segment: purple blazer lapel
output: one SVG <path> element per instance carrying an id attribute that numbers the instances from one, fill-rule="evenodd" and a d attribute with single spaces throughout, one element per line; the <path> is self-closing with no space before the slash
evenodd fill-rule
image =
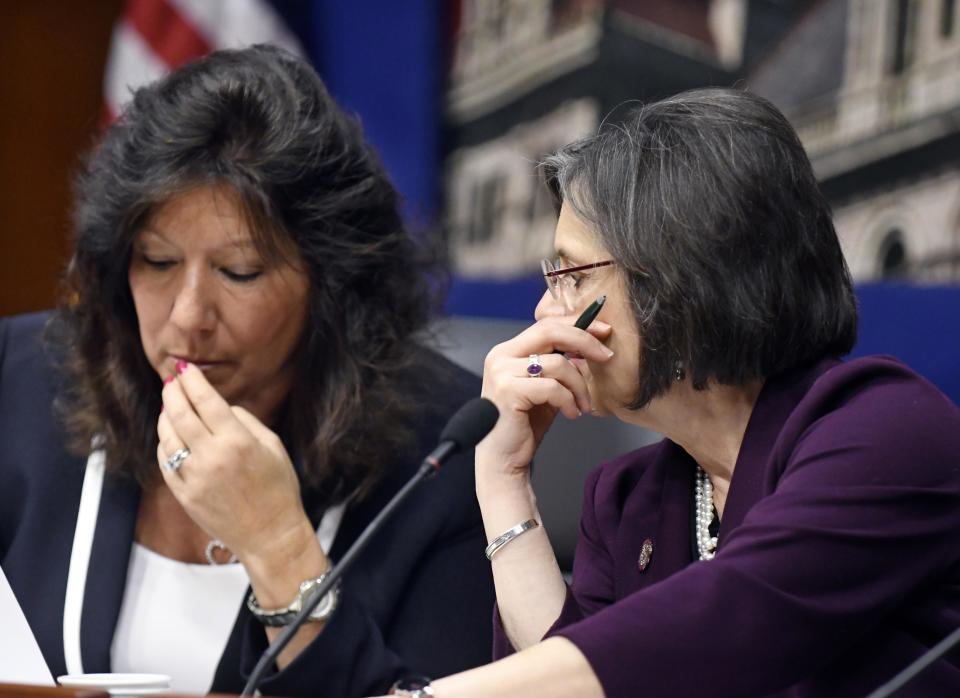
<path id="1" fill-rule="evenodd" d="M 649 475 L 641 480 L 626 501 L 622 520 L 632 522 L 631 528 L 620 527 L 617 540 L 616 597 L 620 598 L 668 577 L 691 563 L 690 551 L 694 462 L 679 446 L 665 439 L 656 457 L 649 467 Z"/>
<path id="2" fill-rule="evenodd" d="M 630 522 L 630 527 L 620 525 L 616 532 L 615 573 L 615 597 L 620 598 L 671 576 L 692 562 L 691 537 L 694 478 L 696 463 L 681 447 L 665 439 L 625 500 L 621 520 Z M 763 496 L 775 488 L 780 473 L 769 457 L 786 420 L 819 376 L 839 362 L 830 359 L 768 380 L 761 391 L 745 432 L 720 526 L 719 545 L 721 549 L 725 538 L 741 525 L 749 509 Z"/>
<path id="3" fill-rule="evenodd" d="M 777 463 L 772 462 L 770 454 L 776 454 L 775 445 L 786 421 L 817 378 L 826 371 L 840 362 L 834 359 L 825 359 L 813 365 L 768 379 L 761 391 L 750 417 L 739 452 L 721 522 L 718 538 L 718 548 L 722 549 L 723 541 L 737 528 L 741 525 L 749 509 L 760 499 L 774 490 L 781 473 Z"/>

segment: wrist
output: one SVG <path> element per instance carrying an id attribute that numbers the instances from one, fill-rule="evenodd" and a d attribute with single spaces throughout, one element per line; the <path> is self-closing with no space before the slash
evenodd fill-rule
<path id="1" fill-rule="evenodd" d="M 528 483 L 530 479 L 530 468 L 533 452 L 522 448 L 518 450 L 498 444 L 488 437 L 477 446 L 475 452 L 475 468 L 478 480 L 483 479 L 508 482 Z"/>
<path id="2" fill-rule="evenodd" d="M 298 594 L 301 582 L 315 578 L 328 571 L 331 566 L 330 561 L 324 553 L 309 522 L 305 518 L 304 525 L 275 538 L 275 544 L 266 549 L 240 557 L 250 579 L 251 586 L 260 604 L 265 608 L 285 606 Z"/>
<path id="3" fill-rule="evenodd" d="M 340 579 L 330 585 L 327 572 L 316 578 L 305 580 L 299 585 L 299 593 L 292 602 L 279 608 L 267 609 L 261 606 L 253 591 L 248 595 L 247 606 L 250 611 L 264 626 L 274 628 L 287 626 L 294 622 L 305 609 L 310 608 L 309 615 L 305 616 L 308 623 L 325 622 L 337 607 L 340 593 Z M 315 598 L 318 594 L 322 595 L 320 599 Z"/>
<path id="4" fill-rule="evenodd" d="M 517 525 L 530 520 L 541 522 L 541 516 L 536 506 L 518 501 L 517 503 L 502 503 L 497 506 L 490 506 L 481 509 L 482 516 L 487 542 L 488 544 L 506 531 Z"/>
<path id="5" fill-rule="evenodd" d="M 482 476 L 478 472 L 475 483 L 475 489 L 477 498 L 482 510 L 489 508 L 498 508 L 507 507 L 525 511 L 537 510 L 536 496 L 529 478 L 525 476 Z"/>
<path id="6" fill-rule="evenodd" d="M 496 493 L 489 491 L 485 497 L 478 496 L 485 532 L 488 544 L 509 530 L 518 525 L 531 520 L 540 522 L 541 518 L 532 490 L 528 489 L 524 491 L 516 490 L 505 491 Z"/>

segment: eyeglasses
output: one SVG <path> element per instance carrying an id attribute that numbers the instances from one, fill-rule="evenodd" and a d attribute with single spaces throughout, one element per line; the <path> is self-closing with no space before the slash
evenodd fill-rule
<path id="1" fill-rule="evenodd" d="M 544 259 L 540 262 L 544 278 L 548 289 L 554 299 L 564 304 L 568 310 L 573 311 L 579 306 L 579 287 L 584 275 L 581 272 L 615 264 L 615 260 L 607 260 L 594 263 L 563 268 L 559 259 L 555 260 Z"/>

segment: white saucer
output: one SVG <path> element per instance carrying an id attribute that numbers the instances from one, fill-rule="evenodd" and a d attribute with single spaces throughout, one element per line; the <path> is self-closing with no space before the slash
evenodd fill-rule
<path id="1" fill-rule="evenodd" d="M 99 688 L 123 693 L 127 695 L 140 695 L 139 691 L 148 691 L 152 693 L 168 691 L 170 687 L 171 677 L 167 675 L 139 673 L 93 673 L 89 674 L 65 675 L 57 677 L 57 682 L 62 686 L 74 688 Z"/>

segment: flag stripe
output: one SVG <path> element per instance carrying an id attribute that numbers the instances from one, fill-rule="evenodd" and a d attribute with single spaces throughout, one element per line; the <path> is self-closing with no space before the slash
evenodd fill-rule
<path id="1" fill-rule="evenodd" d="M 106 67 L 104 86 L 106 107 L 112 120 L 119 112 L 122 106 L 131 97 L 131 91 L 162 76 L 168 68 L 153 53 L 140 34 L 123 19 L 116 26 L 112 34 L 111 55 Z"/>
<path id="2" fill-rule="evenodd" d="M 173 7 L 216 48 L 239 47 L 257 43 L 268 43 L 279 46 L 299 55 L 303 54 L 299 40 L 287 27 L 272 5 L 261 0 L 165 0 Z"/>
<path id="3" fill-rule="evenodd" d="M 125 18 L 130 25 L 143 39 L 157 58 L 170 67 L 175 66 L 204 55 L 213 48 L 208 40 L 196 29 L 192 23 L 173 6 L 165 0 L 129 0 Z"/>
<path id="4" fill-rule="evenodd" d="M 219 48 L 240 47 L 256 43 L 269 43 L 280 46 L 296 54 L 303 55 L 303 46 L 271 4 L 262 0 L 127 0 L 124 13 L 114 28 L 111 40 L 111 49 L 105 73 L 103 122 L 106 126 L 117 116 L 135 89 L 158 79 L 171 69 Z"/>

